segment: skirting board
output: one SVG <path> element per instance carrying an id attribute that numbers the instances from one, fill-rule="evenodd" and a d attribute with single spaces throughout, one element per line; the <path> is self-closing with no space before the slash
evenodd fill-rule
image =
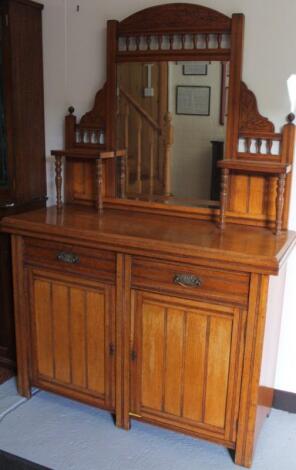
<path id="1" fill-rule="evenodd" d="M 281 410 L 290 412 L 291 413 L 296 413 L 296 393 L 292 393 L 284 391 L 278 390 L 274 390 L 273 407 L 273 408 Z"/>

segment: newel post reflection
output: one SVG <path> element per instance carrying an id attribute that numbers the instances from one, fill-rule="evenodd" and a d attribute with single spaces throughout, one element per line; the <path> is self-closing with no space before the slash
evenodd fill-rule
<path id="1" fill-rule="evenodd" d="M 61 211 L 62 205 L 62 156 L 55 156 L 55 170 L 56 178 L 55 176 L 56 192 L 56 199 L 57 209 Z"/>
<path id="2" fill-rule="evenodd" d="M 173 136 L 172 115 L 170 112 L 167 112 L 164 117 L 163 139 L 164 141 L 164 183 L 165 195 L 169 196 L 171 193 L 171 162 L 172 146 L 174 142 Z"/>
<path id="3" fill-rule="evenodd" d="M 228 197 L 228 190 L 229 174 L 229 170 L 225 168 L 226 169 L 222 169 L 221 188 L 221 194 L 220 199 L 221 203 L 220 216 L 220 227 L 221 229 L 225 228 L 225 214 L 227 205 Z"/>

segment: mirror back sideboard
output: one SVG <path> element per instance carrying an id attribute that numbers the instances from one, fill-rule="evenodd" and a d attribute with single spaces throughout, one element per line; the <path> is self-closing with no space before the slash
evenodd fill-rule
<path id="1" fill-rule="evenodd" d="M 72 108 L 66 119 L 66 148 L 115 148 L 117 144 L 117 67 L 121 64 L 172 61 L 229 61 L 229 84 L 224 159 L 254 162 L 291 164 L 293 160 L 293 149 L 295 134 L 293 118 L 284 125 L 281 132 L 276 132 L 273 123 L 259 113 L 256 97 L 242 80 L 244 15 L 234 14 L 231 18 L 205 7 L 189 4 L 169 4 L 146 9 L 134 14 L 120 22 L 111 20 L 107 24 L 107 81 L 103 88 L 97 93 L 93 109 L 84 115 L 78 124 Z M 228 222 L 264 227 L 275 228 L 277 187 L 277 176 L 271 177 L 265 174 L 249 174 L 247 170 L 240 172 L 231 172 L 226 212 Z M 204 201 L 197 201 L 189 206 L 175 200 L 164 203 L 158 200 L 144 200 L 140 197 L 131 199 L 121 197 L 118 191 L 118 172 L 116 162 L 108 161 L 104 167 L 104 194 L 106 207 L 113 207 L 190 217 L 205 220 L 219 220 L 219 208 L 214 205 L 205 208 Z M 66 168 L 66 201 L 93 205 L 96 189 L 94 163 L 72 161 L 68 159 Z M 284 196 L 283 219 L 282 229 L 287 229 L 292 174 L 288 174 Z"/>
<path id="2" fill-rule="evenodd" d="M 65 120 L 65 149 L 51 151 L 55 158 L 57 197 L 57 206 L 3 219 L 2 230 L 13 235 L 12 242 L 16 329 L 18 352 L 18 387 L 21 394 L 30 398 L 32 386 L 36 386 L 107 410 L 115 414 L 116 426 L 129 430 L 133 419 L 153 424 L 218 443 L 234 451 L 234 460 L 238 465 L 251 466 L 256 441 L 263 423 L 271 408 L 276 366 L 286 262 L 296 242 L 296 233 L 287 230 L 295 130 L 291 114 L 281 132 L 276 133 L 273 124 L 259 113 L 255 96 L 242 81 L 243 14 L 235 14 L 230 18 L 216 11 L 198 5 L 178 3 L 158 6 L 140 11 L 119 22 L 107 21 L 107 81 L 96 95 L 93 108 L 77 122 L 72 106 Z M 220 200 L 216 205 L 172 203 L 170 190 L 164 200 L 144 199 L 141 192 L 141 126 L 135 128 L 138 150 L 136 157 L 139 180 L 137 197 L 129 198 L 126 184 L 131 155 L 126 140 L 123 148 L 117 148 L 118 130 L 118 72 L 122 64 L 161 64 L 178 62 L 194 64 L 229 61 L 229 92 L 226 123 L 225 154 L 216 164 L 222 175 Z M 164 145 L 173 145 L 173 135 L 169 118 L 166 127 L 161 131 Z M 146 108 L 145 117 L 156 129 L 159 124 Z M 65 162 L 65 195 L 63 204 L 63 166 Z M 135 96 L 128 100 L 139 110 Z M 152 94 L 149 80 L 145 94 Z"/>

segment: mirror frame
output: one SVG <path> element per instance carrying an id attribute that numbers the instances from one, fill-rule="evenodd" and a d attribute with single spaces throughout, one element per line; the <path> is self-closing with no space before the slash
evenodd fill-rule
<path id="1" fill-rule="evenodd" d="M 225 147 L 225 158 L 231 158 L 237 146 L 239 127 L 239 115 L 240 87 L 242 72 L 242 54 L 244 23 L 244 14 L 234 14 L 230 18 L 219 12 L 203 6 L 183 3 L 175 3 L 156 6 L 141 10 L 121 21 L 111 20 L 107 21 L 107 84 L 106 97 L 108 113 L 106 117 L 106 144 L 108 148 L 116 148 L 116 98 L 117 76 L 117 64 L 122 62 L 173 61 L 199 61 L 230 61 L 230 74 Z M 217 209 L 201 207 L 192 207 L 168 205 L 161 203 L 128 199 L 115 197 L 106 199 L 107 204 L 115 204 L 140 207 L 168 211 L 175 213 L 185 212 L 190 213 L 198 212 L 207 213 L 214 213 Z M 221 39 L 223 35 L 229 35 L 229 48 L 223 47 L 217 38 L 217 48 L 210 48 L 207 41 L 205 48 L 197 48 L 193 40 L 193 49 L 186 48 L 183 39 L 188 35 L 202 34 L 206 38 L 214 36 Z M 160 42 L 158 49 L 148 48 L 144 50 L 139 47 L 140 37 L 152 37 L 161 38 L 165 36 L 170 38 L 176 35 L 182 38 L 182 47 L 177 49 L 170 43 L 170 47 L 162 50 Z M 132 49 L 120 50 L 119 42 L 122 38 L 127 41 L 131 38 L 135 39 L 136 46 Z M 115 168 L 109 172 L 110 178 L 106 182 L 108 188 L 113 187 L 111 192 L 115 195 L 114 180 Z"/>
<path id="2" fill-rule="evenodd" d="M 137 12 L 121 21 L 111 20 L 107 21 L 107 81 L 106 98 L 108 112 L 106 118 L 106 144 L 108 148 L 116 148 L 116 100 L 117 64 L 122 62 L 173 61 L 196 60 L 211 61 L 229 61 L 230 67 L 228 110 L 225 145 L 225 158 L 231 158 L 237 145 L 239 126 L 239 113 L 240 87 L 242 72 L 242 52 L 244 25 L 244 14 L 234 14 L 230 18 L 219 12 L 203 6 L 183 3 L 173 3 L 151 7 Z M 218 40 L 217 48 L 210 48 L 207 43 L 205 49 L 197 48 L 193 40 L 193 49 L 187 49 L 183 41 L 181 49 L 174 49 L 170 43 L 170 49 L 161 49 L 161 42 L 158 49 L 140 49 L 139 44 L 140 37 L 155 37 L 159 38 L 164 36 L 173 37 L 174 34 L 180 36 L 203 34 L 206 38 L 213 34 L 220 38 L 223 34 L 229 36 L 229 48 L 224 48 Z M 190 207 L 167 205 L 143 201 L 107 197 L 106 203 L 124 204 L 148 207 L 158 209 L 163 208 L 172 212 L 216 212 L 213 208 Z M 137 46 L 132 50 L 119 50 L 119 38 L 135 38 Z M 114 179 L 116 170 L 110 168 L 107 174 L 107 187 L 112 187 L 111 194 L 115 195 Z"/>

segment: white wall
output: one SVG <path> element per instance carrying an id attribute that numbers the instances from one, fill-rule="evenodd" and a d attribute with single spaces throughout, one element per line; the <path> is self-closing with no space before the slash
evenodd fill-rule
<path id="1" fill-rule="evenodd" d="M 45 5 L 44 16 L 45 107 L 46 119 L 46 146 L 48 156 L 51 148 L 58 148 L 62 146 L 63 118 L 69 104 L 74 104 L 78 116 L 87 111 L 90 107 L 96 91 L 105 81 L 105 31 L 107 19 L 121 19 L 142 8 L 166 2 L 154 0 L 43 0 Z M 244 13 L 246 17 L 243 78 L 256 95 L 261 113 L 269 117 L 276 125 L 277 129 L 283 124 L 290 109 L 286 82 L 291 73 L 296 73 L 296 66 L 294 49 L 295 35 L 296 0 L 219 0 L 198 0 L 201 4 L 219 10 L 228 16 L 235 12 Z M 296 330 L 296 290 L 293 282 L 296 276 L 296 249 L 288 263 L 287 279 L 284 303 L 284 315 L 281 332 L 279 360 L 276 383 L 277 388 L 296 393 L 296 370 L 295 366 L 296 350 L 295 334 Z M 296 229 L 296 181 L 294 177 L 290 223 L 291 229 Z M 52 202 L 54 197 L 52 164 L 48 164 L 49 195 Z M 76 6 L 80 4 L 80 12 L 76 11 Z"/>

